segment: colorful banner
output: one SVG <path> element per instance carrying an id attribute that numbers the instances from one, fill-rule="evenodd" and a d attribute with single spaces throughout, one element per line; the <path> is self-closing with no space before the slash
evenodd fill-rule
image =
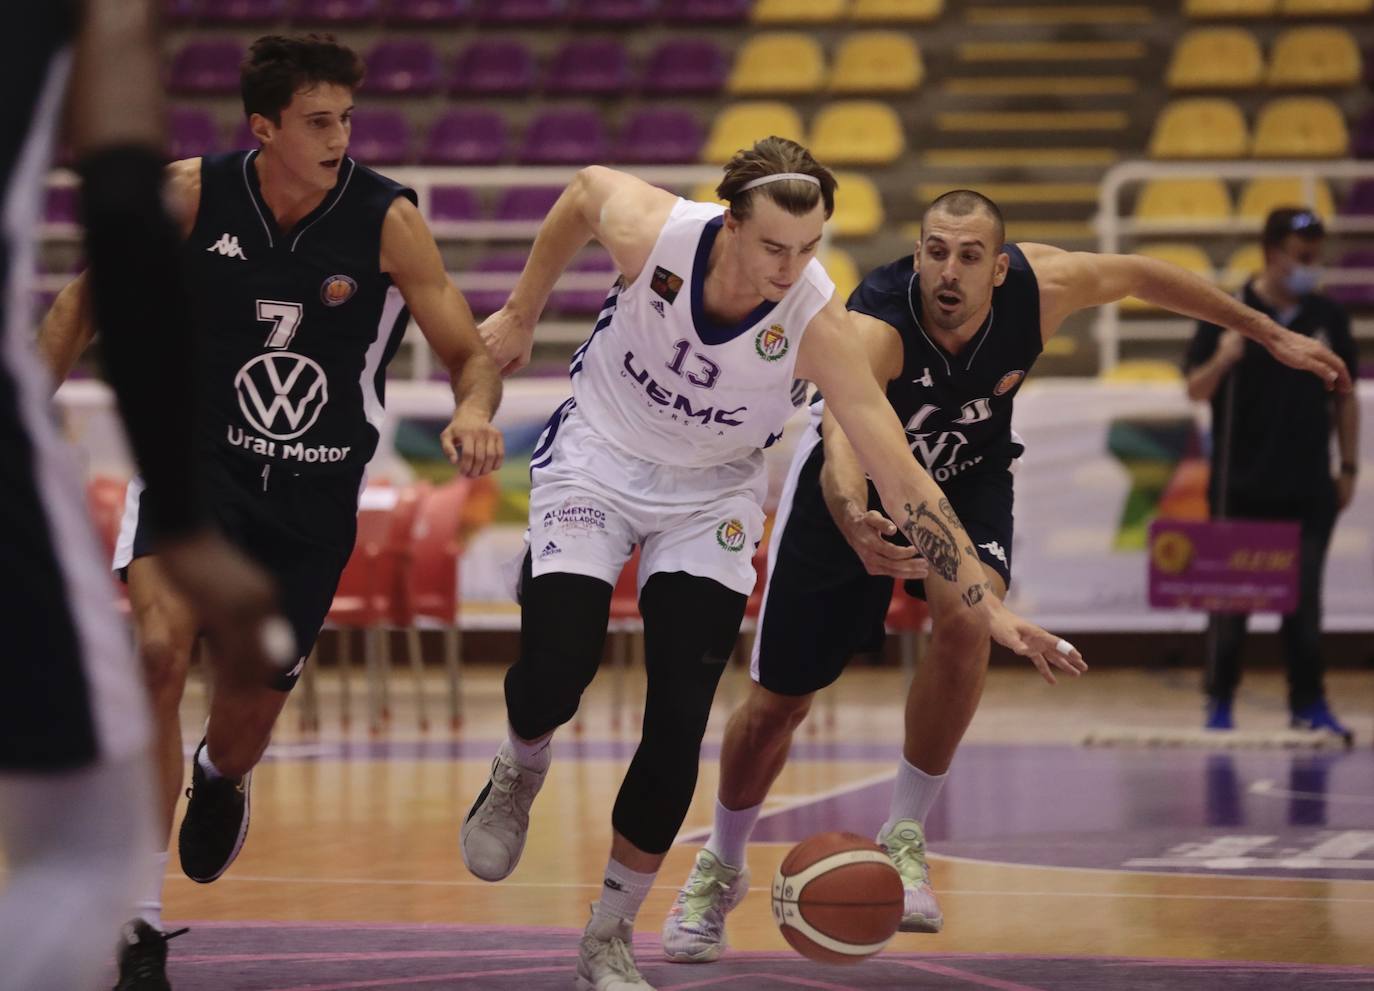
<path id="1" fill-rule="evenodd" d="M 1211 612 L 1247 613 L 1260 612 L 1288 613 L 1297 608 L 1299 561 L 1299 524 L 1292 522 L 1227 521 L 1207 522 L 1155 519 L 1149 527 L 1149 604 L 1154 609 L 1201 609 Z"/>

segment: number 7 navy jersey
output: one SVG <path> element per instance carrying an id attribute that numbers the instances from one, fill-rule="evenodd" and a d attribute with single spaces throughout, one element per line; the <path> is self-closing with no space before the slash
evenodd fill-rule
<path id="1" fill-rule="evenodd" d="M 415 201 L 414 192 L 344 157 L 335 188 L 289 232 L 280 230 L 262 197 L 252 151 L 202 158 L 199 210 L 183 250 L 197 307 L 202 433 L 207 444 L 298 473 L 359 468 L 374 455 L 383 413 L 385 371 L 409 322 L 405 303 L 389 276 L 379 269 L 383 218 L 398 195 Z"/>
<path id="2" fill-rule="evenodd" d="M 1025 449 L 1011 428 L 1012 400 L 1042 350 L 1038 281 L 1024 255 L 1015 244 L 1002 247 L 1011 260 L 1004 284 L 994 288 L 989 314 L 981 328 L 956 356 L 948 353 L 923 328 L 920 290 L 911 254 L 870 272 L 850 296 L 847 308 L 891 325 L 901 335 L 904 359 L 901 374 L 887 385 L 886 395 L 904 425 L 912 452 L 938 483 L 968 472 L 1005 470 Z"/>

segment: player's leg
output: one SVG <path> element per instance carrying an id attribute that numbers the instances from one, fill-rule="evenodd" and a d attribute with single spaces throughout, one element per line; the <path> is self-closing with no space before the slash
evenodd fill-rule
<path id="1" fill-rule="evenodd" d="M 686 815 L 697 780 L 701 744 L 717 684 L 735 644 L 748 593 L 723 585 L 718 581 L 681 572 L 656 572 L 645 582 L 639 603 L 644 620 L 648 680 L 642 737 L 623 782 L 613 810 L 614 839 L 601 893 L 579 948 L 578 986 L 587 990 L 649 988 L 634 965 L 630 947 L 633 922 Z"/>

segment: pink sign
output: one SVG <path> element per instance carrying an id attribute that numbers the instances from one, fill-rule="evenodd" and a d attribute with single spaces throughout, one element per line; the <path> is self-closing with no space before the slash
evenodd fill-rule
<path id="1" fill-rule="evenodd" d="M 1150 561 L 1149 600 L 1151 608 L 1240 613 L 1261 612 L 1289 613 L 1297 606 L 1299 562 L 1299 526 L 1296 522 L 1244 521 L 1197 522 L 1157 519 L 1151 523 L 1149 534 Z"/>

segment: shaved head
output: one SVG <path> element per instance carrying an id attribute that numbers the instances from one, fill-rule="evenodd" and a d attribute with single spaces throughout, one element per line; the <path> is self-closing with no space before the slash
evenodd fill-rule
<path id="1" fill-rule="evenodd" d="M 986 247 L 992 250 L 999 249 L 1005 240 L 1005 223 L 1000 209 L 995 202 L 982 194 L 970 189 L 957 189 L 945 193 L 938 197 L 928 206 L 922 219 L 922 231 L 926 229 L 928 216 L 937 212 L 956 218 L 982 213 L 994 221 L 994 243 Z"/>

